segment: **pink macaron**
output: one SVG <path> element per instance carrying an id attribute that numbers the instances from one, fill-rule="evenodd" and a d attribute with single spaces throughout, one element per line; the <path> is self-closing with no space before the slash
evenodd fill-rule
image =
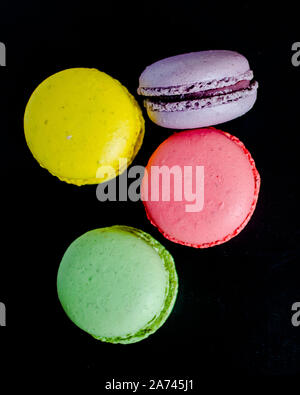
<path id="1" fill-rule="evenodd" d="M 260 177 L 250 153 L 239 139 L 229 134 L 213 128 L 204 128 L 185 131 L 173 134 L 160 145 L 152 155 L 147 165 L 141 188 L 142 199 L 149 219 L 167 239 L 177 243 L 198 248 L 204 248 L 213 246 L 226 242 L 239 233 L 246 225 L 250 219 L 255 209 L 258 197 L 260 185 Z"/>
<path id="2" fill-rule="evenodd" d="M 144 103 L 150 118 L 153 122 L 163 127 L 174 129 L 187 129 L 203 127 L 214 125 L 229 121 L 242 115 L 249 111 L 256 101 L 258 84 L 253 78 L 253 73 L 246 58 L 237 52 L 225 50 L 209 50 L 178 55 L 160 60 L 147 67 L 142 73 L 139 80 L 138 94 L 145 98 Z"/>

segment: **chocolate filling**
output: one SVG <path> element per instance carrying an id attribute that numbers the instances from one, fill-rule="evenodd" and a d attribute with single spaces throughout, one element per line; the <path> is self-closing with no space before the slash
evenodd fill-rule
<path id="1" fill-rule="evenodd" d="M 168 95 L 145 97 L 152 102 L 165 102 L 169 103 L 172 102 L 176 102 L 190 100 L 194 100 L 216 96 L 222 94 L 226 94 L 240 90 L 244 90 L 250 88 L 252 81 L 246 80 L 242 80 L 232 85 L 220 88 L 212 89 L 207 90 L 198 92 L 181 94 L 182 95 Z"/>

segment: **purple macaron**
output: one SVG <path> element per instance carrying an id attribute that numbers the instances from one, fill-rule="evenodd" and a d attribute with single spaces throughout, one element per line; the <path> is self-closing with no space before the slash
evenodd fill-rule
<path id="1" fill-rule="evenodd" d="M 154 63 L 146 68 L 142 73 L 139 80 L 138 94 L 145 98 L 144 104 L 151 120 L 160 126 L 173 129 L 187 129 L 203 127 L 214 125 L 229 121 L 242 115 L 249 111 L 256 101 L 258 83 L 253 80 L 253 73 L 246 58 L 237 52 L 224 50 L 211 50 L 184 54 L 163 59 Z"/>

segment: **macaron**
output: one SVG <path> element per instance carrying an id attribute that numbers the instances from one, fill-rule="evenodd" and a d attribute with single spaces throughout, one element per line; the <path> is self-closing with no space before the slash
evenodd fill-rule
<path id="1" fill-rule="evenodd" d="M 59 72 L 45 79 L 34 91 L 27 104 L 24 117 L 24 123 L 25 137 L 29 148 L 40 165 L 63 181 L 77 185 L 90 184 L 97 184 L 113 178 L 124 170 L 132 162 L 142 143 L 144 134 L 144 122 L 140 108 L 134 98 L 120 82 L 103 72 L 96 69 L 82 68 L 71 68 Z"/>
<path id="2" fill-rule="evenodd" d="M 64 310 L 70 319 L 80 328 L 102 342 L 130 344 L 140 341 L 152 334 L 166 321 L 174 305 L 177 294 L 178 284 L 177 276 L 173 258 L 170 254 L 161 244 L 148 234 L 140 230 L 131 227 L 118 225 L 89 231 L 78 238 L 69 246 L 63 257 L 58 270 L 57 283 L 58 296 Z"/>
<path id="3" fill-rule="evenodd" d="M 237 52 L 225 50 L 210 50 L 177 55 L 160 60 L 147 67 L 142 73 L 139 79 L 138 94 L 145 98 L 144 102 L 148 115 L 153 122 L 165 128 L 178 129 L 186 129 L 197 128 L 220 124 L 241 116 L 250 110 L 256 101 L 258 83 L 253 80 L 253 73 L 246 58 Z"/>
<path id="4" fill-rule="evenodd" d="M 141 188 L 141 194 L 148 218 L 166 238 L 176 243 L 197 248 L 211 247 L 228 241 L 235 236 L 239 234 L 249 221 L 256 207 L 260 186 L 260 177 L 250 153 L 239 139 L 229 134 L 214 128 L 204 128 L 184 131 L 172 135 L 161 144 L 152 155 L 147 165 Z"/>

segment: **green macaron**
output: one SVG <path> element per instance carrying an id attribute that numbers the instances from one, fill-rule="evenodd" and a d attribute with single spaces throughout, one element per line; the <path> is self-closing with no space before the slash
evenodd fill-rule
<path id="1" fill-rule="evenodd" d="M 111 227 L 102 228 L 89 231 L 78 238 L 69 246 L 63 257 L 58 270 L 57 283 L 58 296 L 63 308 L 70 319 L 79 327 L 97 339 L 105 342 L 126 344 L 137 342 L 144 339 L 157 330 L 167 319 L 174 305 L 177 294 L 178 280 L 173 258 L 170 254 L 161 244 L 148 234 L 132 227 L 115 225 Z"/>

